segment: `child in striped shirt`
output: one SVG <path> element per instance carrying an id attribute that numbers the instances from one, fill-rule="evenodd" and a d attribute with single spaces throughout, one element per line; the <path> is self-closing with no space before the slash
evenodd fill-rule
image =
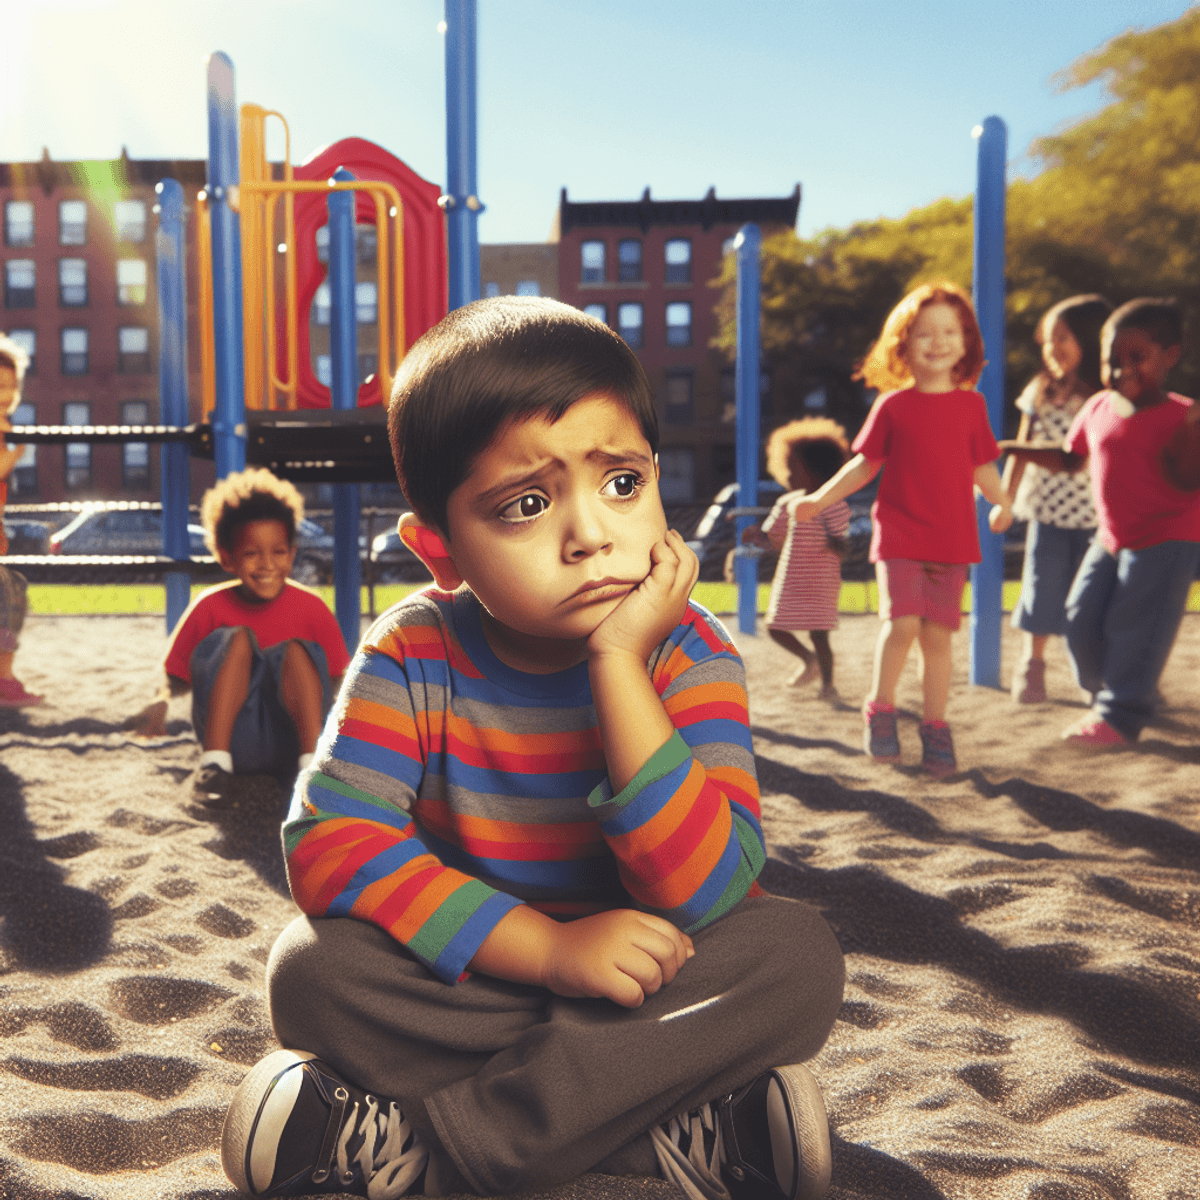
<path id="1" fill-rule="evenodd" d="M 459 308 L 409 350 L 394 387 L 388 423 L 400 483 L 414 511 L 401 519 L 401 537 L 429 567 L 436 583 L 388 611 L 366 635 L 283 827 L 290 888 L 303 913 L 278 939 L 268 969 L 268 997 L 282 1049 L 259 1063 L 240 1085 L 226 1120 L 222 1158 L 233 1182 L 254 1195 L 288 1195 L 328 1187 L 377 1196 L 511 1193 L 549 1187 L 587 1171 L 666 1175 L 686 1194 L 797 1198 L 822 1195 L 828 1179 L 828 1134 L 819 1090 L 800 1062 L 821 1048 L 840 1004 L 844 964 L 828 926 L 808 907 L 764 894 L 755 882 L 765 858 L 742 663 L 721 624 L 689 599 L 698 562 L 665 519 L 657 488 L 657 427 L 651 390 L 636 357 L 612 330 L 575 309 L 543 299 L 503 297 Z"/>

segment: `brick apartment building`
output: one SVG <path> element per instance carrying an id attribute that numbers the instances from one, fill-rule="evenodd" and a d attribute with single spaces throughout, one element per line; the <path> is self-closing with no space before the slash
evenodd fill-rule
<path id="1" fill-rule="evenodd" d="M 205 161 L 131 160 L 125 152 L 116 160 L 55 162 L 45 150 L 40 162 L 0 163 L 0 216 L 2 220 L 3 292 L 0 325 L 32 358 L 15 424 L 141 424 L 158 422 L 158 396 L 155 185 L 166 177 L 179 180 L 189 203 L 205 182 Z M 83 498 L 154 500 L 160 492 L 157 448 L 143 444 L 96 446 L 81 444 L 29 447 L 10 479 L 10 500 L 47 502 Z M 200 420 L 196 251 L 192 223 L 188 223 L 189 394 L 194 398 L 193 420 Z M 211 465 L 198 463 L 193 471 L 195 488 L 203 488 L 211 477 Z"/>
<path id="2" fill-rule="evenodd" d="M 664 201 L 651 199 L 649 187 L 637 201 L 572 202 L 561 192 L 557 223 L 560 300 L 586 310 L 618 330 L 638 353 L 657 397 L 661 431 L 660 486 L 665 503 L 682 504 L 704 501 L 736 477 L 733 367 L 709 344 L 716 332 L 715 304 L 718 296 L 709 284 L 718 276 L 728 244 L 743 224 L 753 221 L 765 235 L 795 227 L 801 196 L 799 184 L 788 198 L 718 199 L 713 188 L 700 200 Z M 769 390 L 764 392 L 764 430 L 769 428 Z"/>

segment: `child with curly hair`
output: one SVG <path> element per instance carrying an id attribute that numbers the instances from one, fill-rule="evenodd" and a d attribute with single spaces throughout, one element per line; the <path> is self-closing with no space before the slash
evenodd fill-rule
<path id="1" fill-rule="evenodd" d="M 138 732 L 146 736 L 162 734 L 169 696 L 193 691 L 193 725 L 204 750 L 193 783 L 193 798 L 211 808 L 234 804 L 246 777 L 265 774 L 292 778 L 311 758 L 336 686 L 350 661 L 336 618 L 317 594 L 288 578 L 296 555 L 296 528 L 303 515 L 303 500 L 294 486 L 259 467 L 228 475 L 205 493 L 200 510 L 209 548 L 235 580 L 208 589 L 195 600 L 177 624 L 164 663 L 168 681 L 156 700 L 136 718 Z"/>
<path id="2" fill-rule="evenodd" d="M 837 703 L 838 696 L 833 684 L 833 656 L 828 632 L 837 627 L 841 579 L 840 564 L 846 550 L 850 511 L 845 500 L 839 500 L 824 510 L 815 522 L 797 522 L 788 511 L 790 501 L 812 492 L 833 477 L 844 464 L 850 447 L 843 427 L 827 418 L 796 419 L 776 429 L 767 441 L 767 472 L 786 489 L 762 525 L 745 530 L 742 542 L 781 551 L 772 584 L 765 624 L 771 639 L 801 660 L 801 665 L 788 681 L 791 686 L 805 685 L 819 673 L 821 681 L 820 698 Z M 808 631 L 813 645 L 810 650 L 795 634 Z"/>
<path id="3" fill-rule="evenodd" d="M 827 483 L 811 495 L 791 500 L 789 507 L 795 521 L 812 520 L 832 504 L 867 484 L 886 465 L 872 513 L 874 527 L 870 556 L 876 567 L 882 628 L 876 651 L 872 687 L 864 706 L 864 748 L 879 761 L 896 762 L 900 757 L 894 700 L 895 688 L 913 642 L 918 641 L 924 715 L 919 730 L 923 748 L 922 766 L 935 777 L 950 775 L 958 769 L 945 713 L 951 677 L 951 635 L 959 626 L 968 564 L 981 560 L 974 495 L 977 488 L 994 506 L 988 522 L 995 533 L 1010 526 L 1013 511 L 994 461 L 999 453 L 982 395 L 973 390 L 984 365 L 984 344 L 969 297 L 953 283 L 941 282 L 916 287 L 894 308 L 859 374 L 869 386 L 882 389 L 851 448 L 858 453 Z"/>

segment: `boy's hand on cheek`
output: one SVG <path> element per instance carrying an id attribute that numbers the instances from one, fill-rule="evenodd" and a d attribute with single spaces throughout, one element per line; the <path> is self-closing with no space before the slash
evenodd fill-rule
<path id="1" fill-rule="evenodd" d="M 690 593 L 698 577 L 699 561 L 676 530 L 669 530 L 663 540 L 651 547 L 651 568 L 648 574 L 601 623 L 587 640 L 588 652 L 593 656 L 628 651 L 644 663 L 653 650 L 682 620 Z"/>
<path id="2" fill-rule="evenodd" d="M 556 925 L 553 948 L 548 958 L 543 985 L 559 996 L 606 998 L 625 1007 L 636 1007 L 673 980 L 681 967 L 694 953 L 692 939 L 662 918 L 632 910 L 616 909 Z"/>

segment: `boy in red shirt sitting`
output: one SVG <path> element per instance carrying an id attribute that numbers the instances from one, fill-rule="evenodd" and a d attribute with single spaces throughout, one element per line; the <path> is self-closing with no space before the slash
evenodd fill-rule
<path id="1" fill-rule="evenodd" d="M 294 486 L 257 467 L 227 476 L 204 494 L 201 515 L 207 543 L 224 568 L 238 579 L 206 590 L 189 607 L 175 629 L 164 663 L 168 681 L 155 701 L 138 716 L 138 731 L 147 737 L 163 733 L 168 696 L 193 691 L 193 725 L 204 750 L 192 784 L 195 800 L 212 807 L 224 807 L 237 799 L 239 777 L 265 773 L 290 779 L 311 760 L 334 691 L 350 659 L 337 621 L 319 595 L 288 579 L 296 554 L 296 528 L 303 515 L 303 500 Z"/>

